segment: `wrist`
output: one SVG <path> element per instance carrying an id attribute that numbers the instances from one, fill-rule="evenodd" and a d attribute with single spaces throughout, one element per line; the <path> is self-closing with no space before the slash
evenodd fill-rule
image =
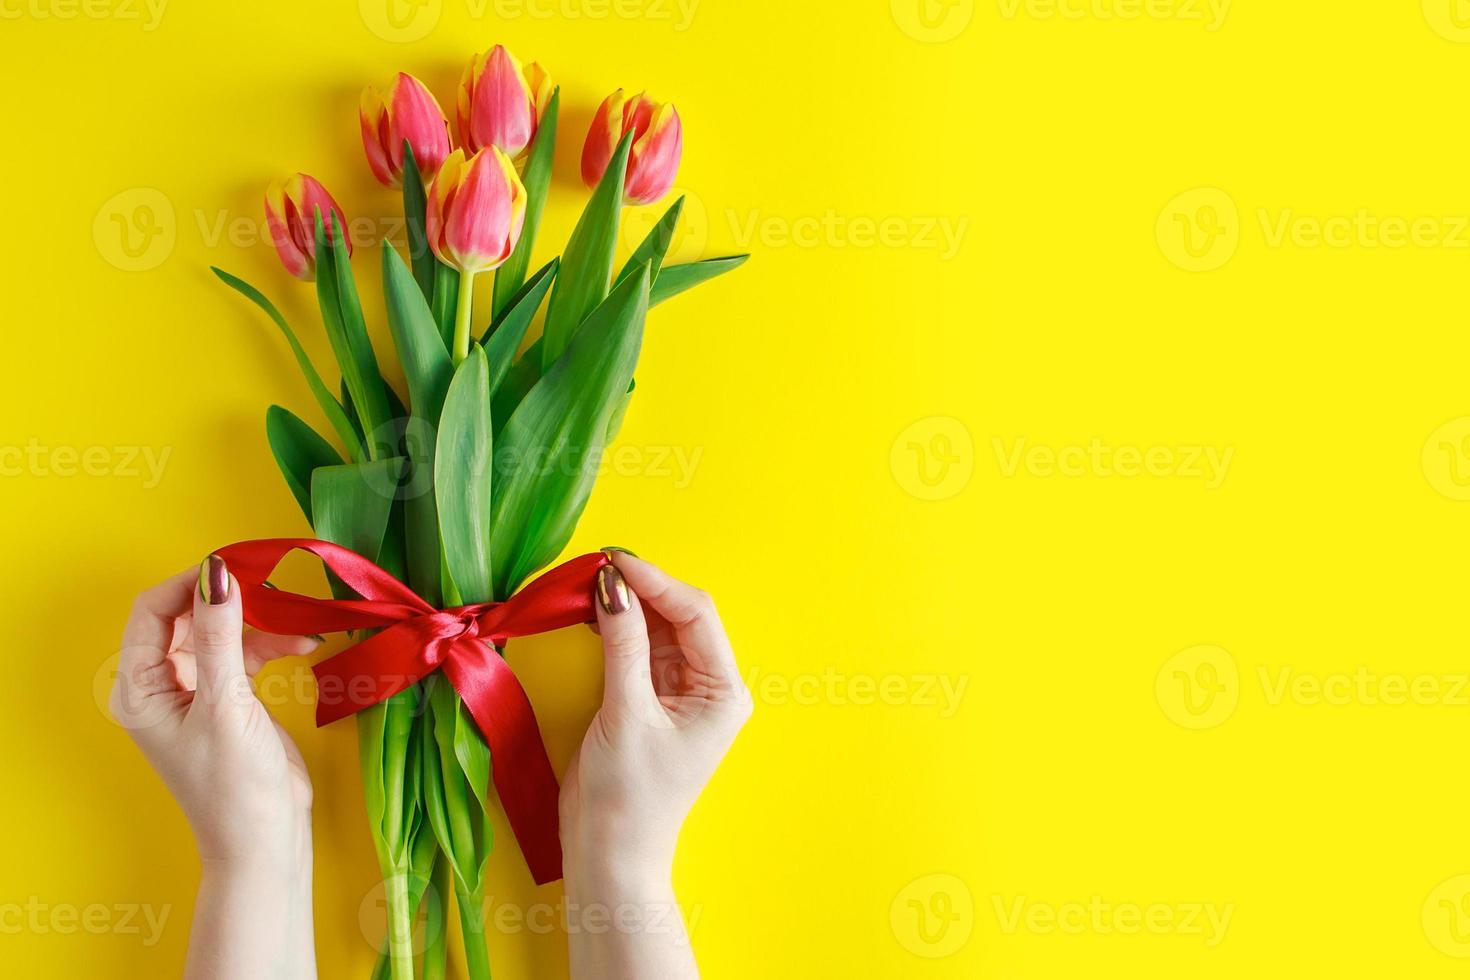
<path id="1" fill-rule="evenodd" d="M 650 891 L 667 889 L 672 879 L 673 858 L 677 832 L 667 832 L 646 821 L 622 821 L 605 819 L 592 828 L 575 824 L 563 827 L 564 870 L 568 888 L 586 886 L 602 891 Z"/>
<path id="2" fill-rule="evenodd" d="M 297 883 L 303 880 L 309 885 L 313 860 L 310 811 L 258 825 L 247 835 L 240 835 L 237 831 L 221 834 L 204 833 L 196 834 L 202 867 L 206 875 L 217 879 L 228 877 Z"/>

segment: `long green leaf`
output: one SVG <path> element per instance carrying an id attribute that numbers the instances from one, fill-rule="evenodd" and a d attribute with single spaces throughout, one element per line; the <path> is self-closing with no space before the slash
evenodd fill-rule
<path id="1" fill-rule="evenodd" d="M 453 372 L 451 358 L 430 309 L 397 251 L 386 240 L 382 247 L 383 282 L 389 326 L 409 390 L 410 407 L 424 417 L 436 417 Z"/>
<path id="2" fill-rule="evenodd" d="M 410 468 L 405 506 L 409 585 L 429 602 L 436 603 L 441 599 L 439 526 L 436 503 L 431 483 L 434 468 L 434 452 L 441 411 L 455 369 L 432 313 L 398 253 L 385 242 L 383 250 L 383 281 L 389 325 L 408 386 L 411 415 L 404 440 Z"/>
<path id="3" fill-rule="evenodd" d="M 608 295 L 623 196 L 624 182 L 632 132 L 624 135 L 575 228 L 562 255 L 562 268 L 551 294 L 543 336 L 543 371 L 548 370 L 566 348 L 582 322 Z"/>
<path id="4" fill-rule="evenodd" d="M 462 703 L 452 687 L 442 676 L 435 675 L 425 682 L 433 737 L 436 743 L 440 770 L 436 788 L 442 792 L 443 808 L 435 806 L 429 810 L 436 834 L 456 879 L 456 891 L 473 891 L 478 890 L 489 853 L 489 828 L 479 794 L 472 787 L 471 776 L 460 763 L 457 742 L 464 738 L 480 738 L 479 732 L 471 725 L 471 731 L 461 734 L 458 724 Z M 488 750 L 484 778 L 488 783 Z"/>
<path id="5" fill-rule="evenodd" d="M 428 244 L 425 229 L 427 200 L 424 187 L 410 141 L 404 140 L 403 200 L 409 247 L 414 277 L 426 302 L 432 302 L 437 260 Z"/>
<path id="6" fill-rule="evenodd" d="M 451 267 L 436 260 L 432 305 L 432 312 L 441 334 L 441 338 L 446 348 L 452 347 L 460 282 L 459 273 Z"/>
<path id="7" fill-rule="evenodd" d="M 516 353 L 542 301 L 550 288 L 559 267 L 559 259 L 554 259 L 539 270 L 521 289 L 487 331 L 481 341 L 489 360 L 490 389 L 492 396 L 511 368 Z"/>
<path id="8" fill-rule="evenodd" d="M 527 204 L 521 236 L 510 257 L 495 273 L 492 306 L 493 316 L 498 318 L 512 302 L 525 280 L 552 176 L 552 164 L 557 136 L 560 90 L 558 86 L 553 92 L 536 132 L 522 174 L 522 182 L 526 190 Z"/>
<path id="9" fill-rule="evenodd" d="M 653 227 L 634 251 L 617 276 L 615 282 L 620 282 L 636 272 L 643 265 L 649 265 L 651 282 L 656 286 L 662 263 L 672 243 L 685 198 L 681 195 Z"/>
<path id="10" fill-rule="evenodd" d="M 492 525 L 496 532 L 491 546 L 496 598 L 503 599 L 530 574 L 547 563 L 565 547 L 591 491 L 610 421 L 632 380 L 640 348 L 648 304 L 649 272 L 645 267 L 614 290 L 576 334 L 566 352 L 534 386 L 506 424 L 498 440 Z"/>
<path id="11" fill-rule="evenodd" d="M 335 449 L 306 423 L 288 410 L 273 404 L 268 409 L 266 417 L 266 431 L 271 450 L 291 491 L 309 522 L 313 519 L 311 497 L 312 475 L 317 468 L 342 465 L 343 461 Z"/>
<path id="12" fill-rule="evenodd" d="M 316 370 L 294 331 L 273 303 L 252 285 L 212 265 L 211 270 L 219 279 L 254 303 L 274 321 L 285 337 L 313 395 L 332 426 L 355 461 L 362 460 L 364 450 L 348 420 L 342 405 L 331 393 Z"/>
<path id="13" fill-rule="evenodd" d="M 328 244 L 322 216 L 318 210 L 315 221 L 318 301 L 329 338 L 366 436 L 367 450 L 370 459 L 379 459 L 389 454 L 385 438 L 388 408 L 380 373 L 368 335 L 341 229 L 333 212 L 333 240 Z"/>
<path id="14" fill-rule="evenodd" d="M 504 425 L 542 375 L 542 340 L 538 337 L 515 362 L 495 390 L 492 414 L 497 438 Z"/>
<path id="15" fill-rule="evenodd" d="M 442 410 L 434 460 L 434 482 L 445 566 L 461 603 L 481 603 L 491 599 L 490 559 L 492 443 L 487 360 L 483 349 L 477 343 L 454 375 Z"/>
<path id="16" fill-rule="evenodd" d="M 700 284 L 739 267 L 749 258 L 748 254 L 714 258 L 692 263 L 664 266 L 651 290 L 650 305 L 655 306 Z"/>

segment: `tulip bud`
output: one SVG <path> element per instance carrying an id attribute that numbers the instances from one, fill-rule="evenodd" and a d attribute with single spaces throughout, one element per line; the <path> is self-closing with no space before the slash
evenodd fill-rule
<path id="1" fill-rule="evenodd" d="M 509 258 L 519 238 L 526 212 L 526 191 L 510 159 L 496 147 L 491 146 L 476 153 L 466 161 L 464 149 L 456 149 L 444 162 L 427 190 L 425 233 L 432 250 L 441 261 L 463 272 L 474 273 L 496 268 Z"/>
<path id="2" fill-rule="evenodd" d="M 472 153 L 493 145 L 513 159 L 519 159 L 531 144 L 553 90 L 549 74 L 538 64 L 533 63 L 523 69 L 519 61 L 502 46 L 497 45 L 490 52 L 474 56 L 463 75 L 457 98 L 457 120 L 462 143 Z"/>
<path id="3" fill-rule="evenodd" d="M 628 100 L 620 88 L 601 104 L 590 127 L 582 155 L 582 174 L 584 182 L 591 188 L 600 181 L 622 137 L 631 132 L 633 136 L 624 188 L 624 199 L 627 204 L 649 204 L 661 198 L 673 184 L 682 153 L 682 128 L 680 119 L 672 104 L 657 104 L 643 92 Z"/>
<path id="4" fill-rule="evenodd" d="M 284 265 L 293 276 L 308 281 L 315 280 L 315 222 L 317 214 L 321 215 L 329 242 L 334 236 L 332 216 L 336 215 L 337 223 L 345 230 L 346 220 L 340 208 L 319 181 L 308 175 L 299 172 L 283 183 L 273 180 L 264 196 L 267 225 L 271 238 Z M 344 244 L 350 256 L 351 243 L 349 238 Z"/>
<path id="5" fill-rule="evenodd" d="M 360 105 L 360 123 L 365 152 L 374 176 L 385 186 L 401 186 L 403 172 L 405 139 L 411 145 L 417 166 L 425 182 L 432 177 L 450 151 L 448 123 L 438 103 L 423 83 L 407 73 L 399 73 L 384 98 L 372 85 L 364 90 Z"/>

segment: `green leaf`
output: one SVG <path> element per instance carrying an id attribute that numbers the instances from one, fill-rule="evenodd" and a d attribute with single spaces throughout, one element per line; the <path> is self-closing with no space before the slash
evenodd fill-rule
<path id="1" fill-rule="evenodd" d="M 437 259 L 428 245 L 425 229 L 427 202 L 424 185 L 409 140 L 404 140 L 403 202 L 414 278 L 426 302 L 432 302 L 433 296 Z"/>
<path id="2" fill-rule="evenodd" d="M 439 523 L 435 497 L 432 488 L 436 434 L 445 397 L 455 370 L 432 313 L 398 253 L 385 243 L 383 250 L 383 281 L 389 326 L 408 386 L 411 415 L 403 438 L 410 467 L 405 509 L 409 585 L 425 600 L 437 604 L 441 599 Z"/>
<path id="3" fill-rule="evenodd" d="M 341 229 L 334 211 L 332 243 L 328 244 L 322 216 L 318 210 L 315 221 L 318 299 L 326 329 L 344 379 L 365 431 L 369 459 L 379 459 L 389 454 L 385 439 L 388 408 L 380 373 L 368 335 Z"/>
<path id="4" fill-rule="evenodd" d="M 436 745 L 440 771 L 436 788 L 441 791 L 442 809 L 437 804 L 428 811 L 437 837 L 457 881 L 457 890 L 473 891 L 478 889 L 489 854 L 489 827 L 479 793 L 472 787 L 471 778 L 459 760 L 458 742 L 481 737 L 472 724 L 469 732 L 461 732 L 458 722 L 463 706 L 453 688 L 443 676 L 436 674 L 424 682 L 429 701 L 430 724 Z M 488 749 L 484 779 L 488 782 Z"/>
<path id="5" fill-rule="evenodd" d="M 634 251 L 618 275 L 615 282 L 620 282 L 636 272 L 642 265 L 649 264 L 651 281 L 656 286 L 662 263 L 673 240 L 685 198 L 681 195 L 653 227 Z"/>
<path id="6" fill-rule="evenodd" d="M 434 461 L 434 482 L 445 567 L 461 604 L 488 602 L 491 597 L 490 556 L 492 445 L 487 357 L 477 343 L 455 373 L 442 410 Z"/>
<path id="7" fill-rule="evenodd" d="M 447 350 L 452 347 L 456 316 L 460 279 L 458 271 L 436 259 L 434 287 L 431 305 L 434 318 L 441 334 L 441 338 Z"/>
<path id="8" fill-rule="evenodd" d="M 610 443 L 615 440 L 621 428 L 634 391 L 636 387 L 636 379 L 632 379 L 627 392 L 618 400 L 618 404 L 609 421 L 606 436 L 606 442 Z"/>
<path id="9" fill-rule="evenodd" d="M 409 390 L 409 400 L 414 411 L 422 417 L 435 420 L 453 374 L 452 362 L 431 310 L 399 254 L 386 240 L 383 244 L 383 282 L 389 326 Z"/>
<path id="10" fill-rule="evenodd" d="M 548 370 L 566 348 L 580 325 L 608 294 L 623 197 L 624 179 L 633 133 L 624 135 L 572 234 L 562 257 L 562 266 L 551 295 L 543 336 L 543 371 Z"/>
<path id="11" fill-rule="evenodd" d="M 492 306 L 493 316 L 497 318 L 510 306 L 525 280 L 541 217 L 550 186 L 559 115 L 559 86 L 553 92 L 536 132 L 521 177 L 528 199 L 521 236 L 510 257 L 495 273 Z"/>
<path id="12" fill-rule="evenodd" d="M 492 396 L 510 369 L 516 353 L 558 270 L 560 260 L 555 258 L 537 272 L 521 289 L 487 331 L 481 341 L 489 360 L 490 389 Z"/>
<path id="13" fill-rule="evenodd" d="M 590 494 L 611 418 L 628 390 L 637 362 L 648 304 L 649 272 L 645 267 L 614 290 L 576 334 L 566 352 L 534 386 L 505 425 L 495 456 L 492 558 L 496 599 L 505 599 L 530 573 L 545 565 L 565 547 Z"/>
<path id="14" fill-rule="evenodd" d="M 317 468 L 342 465 L 343 461 L 334 448 L 306 423 L 285 408 L 272 404 L 266 414 L 266 430 L 270 447 L 288 485 L 309 522 L 313 520 L 311 497 L 312 475 Z"/>
<path id="15" fill-rule="evenodd" d="M 663 267 L 651 291 L 650 305 L 655 306 L 704 282 L 737 268 L 749 258 L 748 254 L 714 258 L 692 263 L 672 265 Z"/>
<path id="16" fill-rule="evenodd" d="M 538 337 L 515 362 L 496 389 L 493 398 L 492 418 L 494 422 L 497 440 L 504 425 L 542 375 L 542 340 Z"/>
<path id="17" fill-rule="evenodd" d="M 402 456 L 365 463 L 321 466 L 313 470 L 311 484 L 312 525 L 318 537 L 346 547 L 375 562 L 383 546 L 399 484 L 405 471 L 406 460 Z M 339 580 L 334 583 L 334 594 L 343 597 L 335 586 L 345 587 Z"/>
<path id="18" fill-rule="evenodd" d="M 344 408 L 325 385 L 291 327 L 273 303 L 249 283 L 211 265 L 211 271 L 226 284 L 253 302 L 271 318 L 283 333 L 312 392 L 323 412 L 354 460 L 362 460 L 364 449 L 348 421 Z"/>

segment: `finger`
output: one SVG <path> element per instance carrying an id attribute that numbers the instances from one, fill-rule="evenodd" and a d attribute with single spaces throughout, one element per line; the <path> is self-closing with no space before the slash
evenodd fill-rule
<path id="1" fill-rule="evenodd" d="M 625 552 L 615 552 L 610 557 L 630 587 L 651 610 L 666 620 L 674 631 L 679 647 L 694 668 L 722 682 L 735 692 L 743 688 L 730 642 L 710 596 L 701 590 L 675 579 L 652 564 Z"/>
<path id="2" fill-rule="evenodd" d="M 651 678 L 647 627 L 642 608 L 616 567 L 608 564 L 599 570 L 597 581 L 597 621 L 604 651 L 605 671 L 604 704 L 644 711 L 657 706 Z"/>
<path id="3" fill-rule="evenodd" d="M 219 704 L 243 688 L 249 690 L 244 671 L 242 636 L 243 625 L 238 583 L 231 576 L 222 558 L 210 554 L 201 565 L 194 597 L 193 640 L 197 681 L 195 703 Z"/>
<path id="4" fill-rule="evenodd" d="M 173 695 L 179 689 L 168 656 L 172 648 L 177 622 L 192 608 L 191 589 L 197 570 L 178 574 L 137 596 L 124 630 L 110 706 L 114 719 L 132 731 L 155 726 L 178 705 L 178 700 L 164 695 Z"/>
<path id="5" fill-rule="evenodd" d="M 176 621 L 192 609 L 192 590 L 198 576 L 198 569 L 191 569 L 179 573 L 138 595 L 135 600 L 122 637 L 122 655 L 133 663 L 144 667 L 161 665 L 172 648 Z"/>
<path id="6" fill-rule="evenodd" d="M 265 664 L 280 658 L 309 654 L 324 641 L 319 636 L 302 636 L 280 635 L 254 630 L 245 633 L 242 642 L 246 675 L 253 677 Z"/>

